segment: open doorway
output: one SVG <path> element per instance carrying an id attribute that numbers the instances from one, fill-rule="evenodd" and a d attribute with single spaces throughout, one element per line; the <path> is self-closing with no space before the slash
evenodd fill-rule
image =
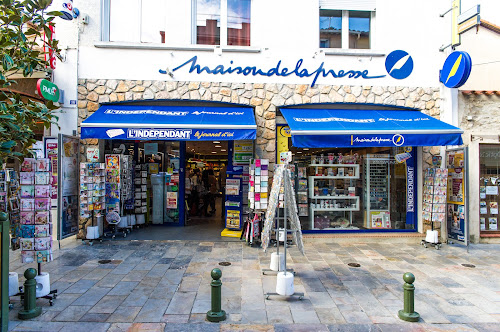
<path id="1" fill-rule="evenodd" d="M 185 185 L 186 209 L 186 215 L 185 226 L 189 228 L 217 230 L 220 233 L 224 227 L 224 192 L 228 159 L 228 141 L 191 141 L 186 143 L 186 152 L 185 156 L 186 160 Z"/>

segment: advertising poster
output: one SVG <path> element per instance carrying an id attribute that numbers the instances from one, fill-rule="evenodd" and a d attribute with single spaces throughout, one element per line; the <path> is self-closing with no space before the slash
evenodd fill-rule
<path id="1" fill-rule="evenodd" d="M 79 145 L 80 138 L 60 134 L 58 138 L 58 158 L 59 164 L 58 177 L 59 221 L 60 222 L 58 238 L 60 240 L 77 233 L 78 229 L 78 210 L 79 188 L 78 184 L 79 174 L 79 159 L 80 154 Z"/>
<path id="2" fill-rule="evenodd" d="M 280 157 L 283 152 L 288 152 L 289 150 L 288 140 L 290 136 L 291 138 L 290 130 L 289 126 L 277 126 L 277 156 L 278 164 L 282 164 L 284 162 L 282 162 Z"/>
<path id="3" fill-rule="evenodd" d="M 464 149 L 458 149 L 454 150 L 448 151 L 445 158 L 448 171 L 447 208 L 447 222 L 448 238 L 463 242 L 467 242 L 466 235 L 465 197 L 466 198 L 465 192 L 466 174 L 465 161 L 465 153 Z M 485 214 L 489 211 L 486 202 L 480 201 L 480 214 Z M 485 223 L 488 219 L 481 218 L 482 222 L 480 227 L 484 227 Z M 486 188 L 483 187 L 481 197 L 486 196 Z"/>
<path id="4" fill-rule="evenodd" d="M 176 209 L 177 207 L 177 192 L 167 192 L 167 209 Z"/>

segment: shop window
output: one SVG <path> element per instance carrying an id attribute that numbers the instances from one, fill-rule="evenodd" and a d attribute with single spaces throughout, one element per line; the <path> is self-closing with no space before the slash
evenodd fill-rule
<path id="1" fill-rule="evenodd" d="M 320 9 L 320 48 L 368 49 L 371 47 L 371 20 L 373 13 L 372 11 L 348 10 L 340 10 Z"/>
<path id="2" fill-rule="evenodd" d="M 480 231 L 483 233 L 498 232 L 498 215 L 500 199 L 498 187 L 500 178 L 500 145 L 480 144 L 480 154 L 479 163 L 480 161 L 479 193 L 480 197 L 479 204 Z"/>
<path id="3" fill-rule="evenodd" d="M 219 45 L 250 46 L 250 38 L 251 0 L 196 0 L 195 12 L 196 22 L 196 44 Z"/>
<path id="4" fill-rule="evenodd" d="M 298 209 L 302 229 L 317 231 L 359 231 L 416 230 L 415 206 L 413 190 L 415 181 L 415 150 L 409 147 L 401 148 L 313 149 L 303 149 L 293 147 L 289 138 L 289 147 L 293 155 L 292 170 L 295 177 Z M 412 156 L 404 160 L 395 156 Z"/>
<path id="5" fill-rule="evenodd" d="M 109 41 L 126 42 L 157 43 L 165 43 L 166 7 L 166 2 L 161 0 L 109 0 Z"/>

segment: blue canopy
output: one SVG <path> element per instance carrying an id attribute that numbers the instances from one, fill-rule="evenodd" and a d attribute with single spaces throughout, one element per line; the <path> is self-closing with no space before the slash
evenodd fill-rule
<path id="1" fill-rule="evenodd" d="M 434 118 L 416 110 L 356 110 L 334 109 L 307 109 L 286 108 L 280 109 L 287 122 L 291 131 L 293 146 L 305 148 L 338 147 L 380 147 L 403 146 L 432 146 L 459 145 L 463 144 L 461 136 L 462 130 Z"/>
<path id="2" fill-rule="evenodd" d="M 125 105 L 103 105 L 93 114 L 81 123 L 81 138 L 144 140 L 182 140 L 186 141 L 239 140 L 255 139 L 257 128 L 252 107 L 207 107 L 185 106 L 147 106 Z"/>

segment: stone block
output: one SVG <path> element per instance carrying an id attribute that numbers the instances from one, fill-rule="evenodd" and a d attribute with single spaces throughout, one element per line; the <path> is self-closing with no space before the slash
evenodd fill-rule
<path id="1" fill-rule="evenodd" d="M 115 92 L 121 93 L 130 91 L 129 90 L 129 86 L 123 81 L 120 81 L 117 86 Z"/>
<path id="2" fill-rule="evenodd" d="M 99 97 L 97 93 L 94 91 L 90 92 L 87 96 L 87 100 L 93 101 L 97 101 Z"/>
<path id="3" fill-rule="evenodd" d="M 90 100 L 87 104 L 87 110 L 91 112 L 93 112 L 97 110 L 99 108 L 99 104 L 91 101 Z"/>
<path id="4" fill-rule="evenodd" d="M 94 92 L 100 95 L 104 94 L 106 90 L 106 87 L 101 85 L 102 86 L 97 86 L 94 90 Z"/>

